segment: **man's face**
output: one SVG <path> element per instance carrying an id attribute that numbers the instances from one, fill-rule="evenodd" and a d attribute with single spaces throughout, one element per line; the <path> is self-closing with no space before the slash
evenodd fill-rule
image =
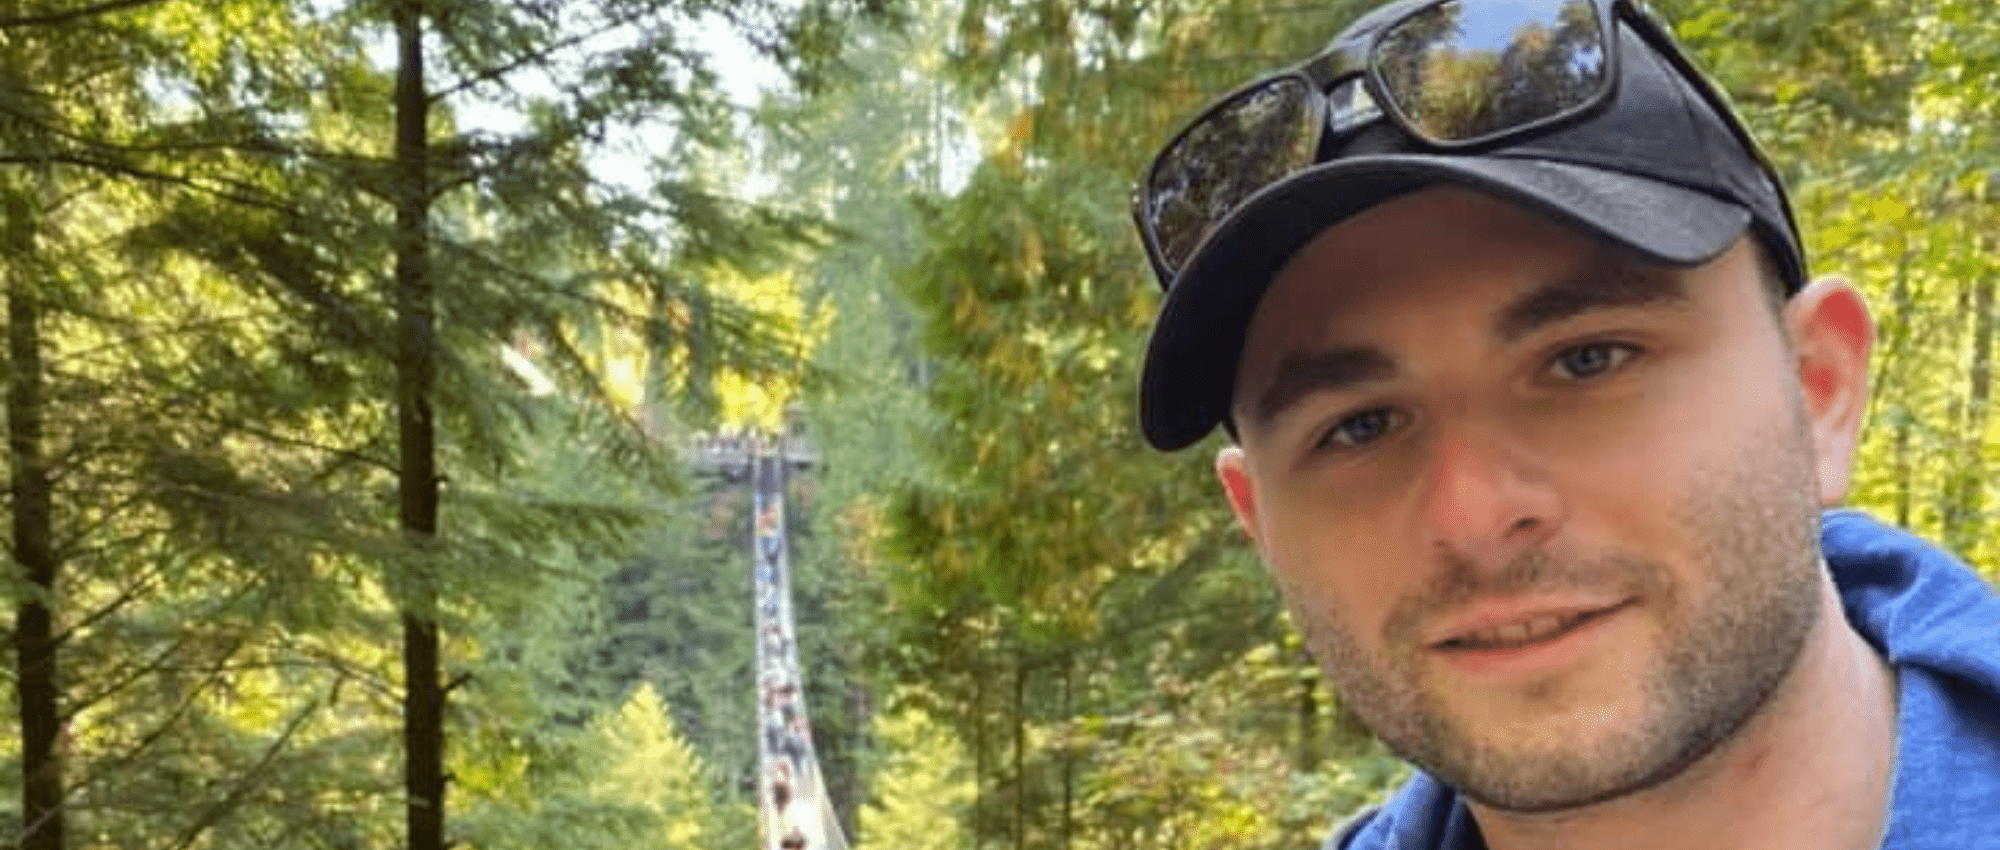
<path id="1" fill-rule="evenodd" d="M 1532 213 L 1461 189 L 1432 189 L 1391 201 L 1324 232 L 1282 270 L 1256 311 L 1241 360 L 1233 408 L 1241 443 L 1217 460 L 1224 484 L 1336 690 L 1390 748 L 1480 802 L 1498 808 L 1532 812 L 1585 805 L 1652 785 L 1674 775 L 1739 729 L 1783 679 L 1819 614 L 1818 478 L 1794 357 L 1763 296 L 1756 257 L 1747 240 L 1696 270 L 1646 267 Z"/>

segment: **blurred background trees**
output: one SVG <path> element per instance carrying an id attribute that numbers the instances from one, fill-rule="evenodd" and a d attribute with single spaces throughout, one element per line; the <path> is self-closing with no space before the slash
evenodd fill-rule
<path id="1" fill-rule="evenodd" d="M 1126 214 L 1128 192 L 1154 146 L 1213 95 L 1319 48 L 1361 2 L 930 0 L 201 3 L 173 0 L 0 0 L 0 270 L 6 291 L 5 411 L 11 656 L 0 747 L 0 845 L 28 848 L 741 847 L 754 842 L 748 495 L 737 484 L 692 476 L 676 454 L 694 432 L 803 423 L 823 462 L 794 485 L 796 602 L 816 737 L 838 809 L 859 847 L 1305 847 L 1403 775 L 1327 693 L 1209 481 L 1209 448 L 1155 456 L 1134 429 L 1137 365 L 1157 295 Z M 1815 273 L 1848 276 L 1869 294 L 1882 337 L 1854 503 L 1992 565 L 1999 442 L 1991 419 L 2000 156 L 1990 93 L 2000 82 L 2000 27 L 1976 3 L 1656 3 L 1730 93 L 1791 182 Z"/>

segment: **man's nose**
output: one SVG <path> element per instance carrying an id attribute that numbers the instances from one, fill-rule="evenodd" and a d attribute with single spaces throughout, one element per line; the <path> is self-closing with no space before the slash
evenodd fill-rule
<path id="1" fill-rule="evenodd" d="M 1430 546 L 1462 558 L 1484 570 L 1502 569 L 1524 552 L 1544 545 L 1566 519 L 1566 504 L 1544 470 L 1525 445 L 1492 427 L 1476 425 L 1447 429 L 1434 435 L 1423 491 L 1423 515 Z"/>

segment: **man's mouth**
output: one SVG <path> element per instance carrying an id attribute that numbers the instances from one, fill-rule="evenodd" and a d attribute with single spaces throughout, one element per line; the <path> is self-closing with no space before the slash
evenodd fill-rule
<path id="1" fill-rule="evenodd" d="M 1446 640 L 1437 645 L 1439 649 L 1458 650 L 1501 650 L 1518 648 L 1555 639 L 1579 627 L 1616 610 L 1622 605 L 1602 609 L 1541 616 L 1524 621 L 1465 633 Z"/>

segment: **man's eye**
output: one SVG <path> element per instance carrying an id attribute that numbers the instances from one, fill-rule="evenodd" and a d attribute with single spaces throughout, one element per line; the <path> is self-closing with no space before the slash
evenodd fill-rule
<path id="1" fill-rule="evenodd" d="M 1390 408 L 1374 408 L 1345 417 L 1335 424 L 1321 439 L 1320 447 L 1331 445 L 1350 447 L 1358 446 L 1380 439 L 1402 423 L 1400 414 Z"/>
<path id="2" fill-rule="evenodd" d="M 1591 343 L 1567 349 L 1557 354 L 1551 364 L 1559 378 L 1574 380 L 1586 379 L 1609 371 L 1622 364 L 1637 352 L 1632 346 L 1616 343 Z"/>

